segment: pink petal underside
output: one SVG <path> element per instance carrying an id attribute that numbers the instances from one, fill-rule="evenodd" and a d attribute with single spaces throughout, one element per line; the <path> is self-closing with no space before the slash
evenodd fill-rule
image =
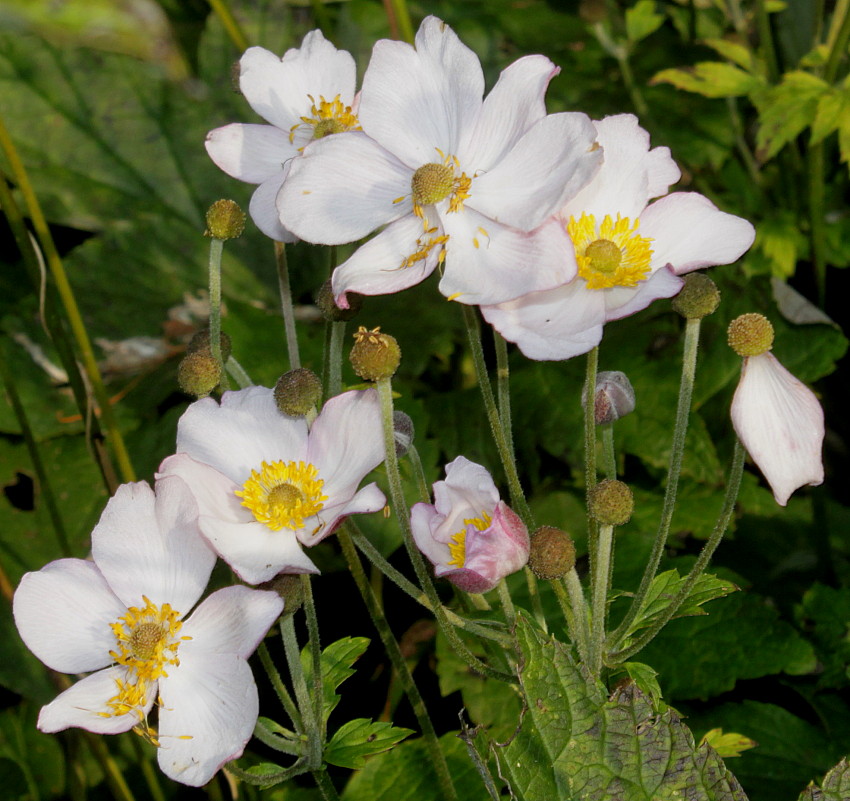
<path id="1" fill-rule="evenodd" d="M 814 394 L 788 371 L 770 352 L 745 359 L 740 382 L 733 398 L 731 412 L 733 424 L 737 435 L 771 486 L 777 503 L 784 506 L 793 492 L 802 485 L 820 485 L 824 478 L 822 447 L 825 429 L 823 411 Z"/>
<path id="2" fill-rule="evenodd" d="M 252 513 L 243 505 L 240 497 L 235 494 L 241 487 L 214 468 L 194 460 L 185 453 L 179 453 L 166 458 L 160 466 L 157 477 L 176 476 L 181 478 L 191 490 L 197 504 L 200 515 L 216 517 L 232 523 L 250 522 L 254 519 Z"/>
<path id="3" fill-rule="evenodd" d="M 277 207 L 277 197 L 288 175 L 290 163 L 287 163 L 284 169 L 262 183 L 253 193 L 249 205 L 249 213 L 254 223 L 263 234 L 276 241 L 287 243 L 293 243 L 299 239 L 281 224 Z"/>
<path id="4" fill-rule="evenodd" d="M 235 123 L 211 131 L 207 136 L 205 146 L 210 157 L 217 166 L 230 176 L 242 181 L 253 184 L 260 184 L 272 177 L 281 173 L 286 162 L 298 155 L 298 150 L 289 140 L 289 134 L 269 125 Z"/>
<path id="5" fill-rule="evenodd" d="M 429 560 L 435 566 L 447 564 L 451 557 L 447 544 L 436 540 L 433 535 L 433 531 L 438 528 L 442 518 L 433 505 L 421 502 L 413 505 L 411 509 L 411 529 L 414 540 L 418 548 Z"/>
<path id="6" fill-rule="evenodd" d="M 475 518 L 483 519 L 483 515 L 491 514 L 499 500 L 498 491 L 489 472 L 482 466 L 470 461 L 464 457 L 458 457 L 446 467 L 447 480 L 436 482 L 433 487 L 436 509 L 440 517 L 438 528 L 433 531 L 434 536 L 439 542 L 448 543 L 458 532 L 467 530 L 465 520 Z"/>
<path id="7" fill-rule="evenodd" d="M 343 244 L 362 238 L 378 228 L 410 213 L 412 206 L 410 198 L 412 172 L 393 155 L 363 133 L 346 131 L 316 141 L 305 149 L 301 157 L 292 162 L 290 173 L 277 198 L 277 207 L 282 225 L 304 240 L 317 244 Z"/>
<path id="8" fill-rule="evenodd" d="M 677 276 L 670 267 L 664 266 L 651 274 L 648 279 L 639 283 L 637 287 L 615 287 L 603 291 L 606 305 L 606 321 L 621 319 L 631 315 L 647 307 L 657 299 L 673 297 L 679 292 L 683 284 L 683 279 Z"/>
<path id="9" fill-rule="evenodd" d="M 353 514 L 373 513 L 382 510 L 386 505 L 386 497 L 374 482 L 357 491 L 347 502 L 332 506 L 328 502 L 319 514 L 310 519 L 305 521 L 305 526 L 297 530 L 298 539 L 306 547 L 311 547 L 332 534 L 341 521 Z"/>
<path id="10" fill-rule="evenodd" d="M 470 525 L 467 529 L 464 567 L 475 572 L 491 581 L 494 585 L 503 578 L 522 568 L 528 560 L 529 548 L 529 539 L 527 530 L 515 513 L 501 501 L 494 511 L 491 524 L 486 530 L 480 531 Z"/>
<path id="11" fill-rule="evenodd" d="M 65 673 L 87 672 L 105 667 L 113 661 L 108 652 L 115 647 L 115 638 L 108 626 L 127 612 L 126 608 L 114 594 L 93 562 L 77 559 L 62 559 L 50 563 L 39 571 L 25 574 L 13 597 L 13 613 L 19 634 L 29 649 L 50 668 Z"/>
<path id="12" fill-rule="evenodd" d="M 434 17 L 427 17 L 422 23 L 416 37 L 416 50 L 405 43 L 381 40 L 375 44 L 369 65 L 364 76 L 359 109 L 359 118 L 364 131 L 413 170 L 427 163 L 442 160 L 437 149 L 446 155 L 454 154 L 465 132 L 473 126 L 481 108 L 484 85 L 483 74 L 477 56 L 460 41 L 452 29 Z"/>
<path id="13" fill-rule="evenodd" d="M 443 578 L 448 580 L 464 592 L 480 594 L 488 592 L 497 586 L 498 581 L 482 575 L 476 571 L 465 568 L 457 569 L 459 568 L 444 566 L 440 566 L 434 569 L 436 578 Z"/>

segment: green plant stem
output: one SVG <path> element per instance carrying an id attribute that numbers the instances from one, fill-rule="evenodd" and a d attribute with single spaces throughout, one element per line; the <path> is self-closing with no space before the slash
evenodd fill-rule
<path id="1" fill-rule="evenodd" d="M 277 751 L 297 758 L 303 756 L 303 747 L 304 740 L 299 738 L 299 735 L 293 733 L 293 738 L 288 742 L 286 738 L 270 731 L 258 721 L 254 729 L 253 736 L 261 742 L 273 749 Z"/>
<path id="2" fill-rule="evenodd" d="M 105 388 L 89 337 L 73 292 L 51 234 L 50 230 L 23 164 L 0 116 L 0 147 L 6 155 L 14 178 L 23 197 L 35 232 L 64 308 L 67 320 L 80 352 L 86 374 L 100 410 L 101 422 L 119 469 L 123 482 L 135 481 L 135 472 L 111 407 L 110 400 Z"/>
<path id="3" fill-rule="evenodd" d="M 513 681 L 514 677 L 510 674 L 497 670 L 485 664 L 468 649 L 446 617 L 427 567 L 413 539 L 410 524 L 410 515 L 404 496 L 395 449 L 393 422 L 393 405 L 391 379 L 385 377 L 376 383 L 381 405 L 385 451 L 385 461 L 392 503 L 403 534 L 404 543 L 420 584 L 425 592 L 437 621 L 455 653 L 473 670 L 485 676 L 503 681 Z"/>
<path id="4" fill-rule="evenodd" d="M 295 320 L 285 243 L 275 242 L 274 244 L 282 313 L 284 324 L 290 371 L 301 367 Z"/>
<path id="5" fill-rule="evenodd" d="M 84 731 L 83 735 L 92 753 L 102 769 L 113 796 L 118 801 L 135 801 L 135 798 L 115 760 L 110 753 L 101 736 Z"/>
<path id="6" fill-rule="evenodd" d="M 585 481 L 587 512 L 588 549 L 590 569 L 590 583 L 591 597 L 595 596 L 595 582 L 597 575 L 595 567 L 598 557 L 598 527 L 596 521 L 589 513 L 589 494 L 597 482 L 596 449 L 597 428 L 595 420 L 595 408 L 596 378 L 598 370 L 598 346 L 587 353 L 585 379 L 583 390 L 584 406 L 583 412 Z"/>
<path id="7" fill-rule="evenodd" d="M 613 424 L 609 423 L 601 426 L 602 432 L 604 467 L 606 478 L 611 479 L 616 479 L 617 475 L 616 458 L 614 437 Z"/>
<path id="8" fill-rule="evenodd" d="M 825 191 L 824 179 L 825 160 L 823 142 L 808 146 L 808 191 L 811 255 L 820 306 L 824 305 L 826 294 L 826 269 L 827 265 L 826 250 Z"/>
<path id="9" fill-rule="evenodd" d="M 709 563 L 727 529 L 733 513 L 740 486 L 746 453 L 740 441 L 736 440 L 723 506 L 720 515 L 710 536 L 676 596 L 647 630 L 629 647 L 609 654 L 606 659 L 606 663 L 612 666 L 628 660 L 646 646 L 674 616 Z"/>
<path id="10" fill-rule="evenodd" d="M 326 325 L 325 356 L 323 383 L 326 400 L 341 393 L 342 381 L 342 357 L 346 328 L 346 323 L 342 321 L 334 322 L 328 321 Z"/>
<path id="11" fill-rule="evenodd" d="M 577 607 L 576 601 L 572 596 L 569 583 L 566 575 L 563 580 L 553 580 L 551 585 L 565 620 L 570 641 L 575 645 L 578 651 L 580 661 L 587 665 L 587 637 L 586 626 L 579 616 L 585 614 L 585 605 L 582 594 Z M 581 588 L 579 583 L 579 593 L 581 593 Z"/>
<path id="12" fill-rule="evenodd" d="M 143 745 L 136 736 L 133 740 L 133 750 L 140 768 L 149 792 L 151 801 L 165 801 L 165 796 L 158 775 L 150 761 L 143 752 Z"/>
<path id="13" fill-rule="evenodd" d="M 548 627 L 544 610 L 542 604 L 537 578 L 527 566 L 523 569 L 529 594 L 532 610 L 535 620 L 544 632 L 548 632 Z"/>
<path id="14" fill-rule="evenodd" d="M 610 569 L 613 549 L 613 525 L 600 525 L 598 529 L 599 535 L 596 563 L 594 567 L 596 574 L 593 584 L 590 636 L 588 659 L 588 668 L 593 676 L 599 676 L 602 664 L 602 656 L 605 639 L 605 626 L 608 601 Z"/>
<path id="15" fill-rule="evenodd" d="M 233 776 L 249 785 L 258 786 L 268 786 L 282 783 L 311 770 L 306 757 L 296 761 L 293 765 L 274 774 L 263 774 L 259 776 L 248 772 L 238 767 L 232 762 L 225 765 L 224 769 Z"/>
<path id="16" fill-rule="evenodd" d="M 507 345 L 506 341 L 499 333 L 494 330 L 494 341 L 497 363 L 497 389 L 499 416 L 506 443 L 512 458 L 515 462 L 515 457 L 512 428 L 510 393 L 510 375 Z"/>
<path id="17" fill-rule="evenodd" d="M 407 696 L 420 727 L 429 757 L 438 779 L 443 796 L 448 801 L 457 801 L 457 794 L 434 728 L 422 698 L 384 614 L 371 588 L 345 523 L 344 523 L 337 536 L 350 571 L 362 596 L 388 656 Z"/>
<path id="18" fill-rule="evenodd" d="M 220 367 L 221 374 L 220 387 L 221 391 L 225 391 L 230 388 L 228 376 L 225 369 L 221 347 L 221 307 L 222 297 L 221 264 L 224 240 L 212 237 L 210 241 L 209 262 L 209 295 L 210 313 L 209 318 L 210 350 L 211 354 Z"/>
<path id="19" fill-rule="evenodd" d="M 322 30 L 326 38 L 330 39 L 332 30 L 331 21 L 323 0 L 311 0 L 311 4 L 317 27 Z"/>
<path id="20" fill-rule="evenodd" d="M 247 38 L 230 10 L 225 0 L 208 0 L 209 4 L 218 17 L 232 43 L 238 51 L 243 52 L 248 49 L 249 45 Z"/>
<path id="21" fill-rule="evenodd" d="M 562 578 L 568 594 L 571 607 L 575 616 L 576 623 L 577 645 L 582 660 L 587 664 L 590 639 L 590 616 L 588 606 L 581 583 L 576 570 L 573 568 Z"/>
<path id="22" fill-rule="evenodd" d="M 400 38 L 410 44 L 414 44 L 414 32 L 412 23 L 406 0 L 386 0 L 385 7 L 390 18 L 390 23 L 391 27 L 396 29 Z"/>
<path id="23" fill-rule="evenodd" d="M 248 374 L 237 360 L 231 355 L 226 362 L 226 368 L 230 374 L 241 388 L 245 388 L 255 385 Z"/>
<path id="24" fill-rule="evenodd" d="M 824 68 L 823 76 L 825 81 L 831 85 L 836 80 L 842 58 L 846 57 L 847 44 L 850 37 L 850 0 L 837 0 L 827 40 L 827 45 L 829 52 Z"/>
<path id="25" fill-rule="evenodd" d="M 779 83 L 780 71 L 768 13 L 766 7 L 766 0 L 756 0 L 756 19 L 758 30 L 760 47 L 767 69 L 767 77 L 771 84 Z"/>
<path id="26" fill-rule="evenodd" d="M 430 501 L 430 494 L 422 463 L 417 449 L 412 442 L 408 448 L 406 455 L 413 470 L 419 494 L 420 500 L 426 503 Z"/>
<path id="27" fill-rule="evenodd" d="M 294 624 L 294 614 L 281 619 L 281 631 L 284 648 L 297 703 L 304 725 L 304 732 L 308 738 L 308 751 L 307 755 L 308 765 L 311 770 L 318 769 L 322 763 L 322 746 L 321 729 L 319 723 L 315 718 L 315 712 L 310 696 L 300 657 L 300 651 L 297 640 Z"/>
<path id="28" fill-rule="evenodd" d="M 324 741 L 326 733 L 324 713 L 324 697 L 321 656 L 321 647 L 318 620 L 312 591 L 311 578 L 308 574 L 301 574 L 300 579 L 303 598 L 303 605 L 307 622 L 312 669 L 312 678 L 316 721 L 320 729 L 320 741 Z"/>
<path id="29" fill-rule="evenodd" d="M 325 801 L 338 801 L 339 796 L 326 770 L 312 770 L 313 777 Z"/>
<path id="30" fill-rule="evenodd" d="M 682 371 L 665 493 L 659 525 L 651 553 L 642 576 L 641 582 L 624 619 L 608 640 L 610 647 L 616 648 L 620 640 L 629 629 L 643 605 L 659 566 L 668 537 L 675 506 L 695 379 L 701 320 L 690 319 L 686 322 Z"/>
<path id="31" fill-rule="evenodd" d="M 261 642 L 257 650 L 261 662 L 272 685 L 283 707 L 290 719 L 296 731 L 300 734 L 305 734 L 303 720 L 296 704 L 282 680 L 265 643 Z"/>
<path id="32" fill-rule="evenodd" d="M 516 612 L 506 580 L 503 578 L 498 585 L 498 591 L 501 605 L 508 627 L 512 629 L 515 625 L 516 621 Z"/>

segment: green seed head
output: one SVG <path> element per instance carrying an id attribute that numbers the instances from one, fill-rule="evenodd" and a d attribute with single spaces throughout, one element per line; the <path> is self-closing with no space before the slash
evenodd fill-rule
<path id="1" fill-rule="evenodd" d="M 634 506 L 633 492 L 624 482 L 607 478 L 593 487 L 588 495 L 589 512 L 593 518 L 603 525 L 619 526 L 625 524 L 630 519 Z"/>
<path id="2" fill-rule="evenodd" d="M 700 319 L 713 313 L 717 308 L 720 302 L 720 293 L 715 283 L 707 276 L 701 273 L 691 273 L 684 278 L 685 283 L 677 296 L 673 298 L 672 306 L 675 311 L 687 319 Z"/>
<path id="3" fill-rule="evenodd" d="M 738 355 L 745 357 L 761 355 L 771 349 L 774 338 L 774 331 L 772 325 L 763 315 L 756 313 L 749 313 L 740 316 L 731 322 L 728 328 L 728 344 Z"/>
<path id="4" fill-rule="evenodd" d="M 244 230 L 246 215 L 234 201 L 222 198 L 211 205 L 206 214 L 206 220 L 207 228 L 205 232 L 205 236 L 221 240 L 226 240 L 239 237 Z"/>
<path id="5" fill-rule="evenodd" d="M 317 405 L 320 399 L 322 389 L 320 380 L 316 374 L 307 368 L 298 368 L 282 375 L 278 380 L 274 389 L 274 396 L 278 409 L 283 413 L 289 416 L 304 416 Z"/>
<path id="6" fill-rule="evenodd" d="M 370 331 L 361 325 L 358 331 L 354 334 L 355 342 L 349 357 L 355 373 L 364 380 L 373 381 L 393 377 L 400 363 L 401 353 L 397 341 L 391 336 L 380 332 L 380 326 Z"/>
<path id="7" fill-rule="evenodd" d="M 179 364 L 177 376 L 178 384 L 183 392 L 198 398 L 207 396 L 217 387 L 221 379 L 221 372 L 219 364 L 208 352 L 199 351 L 194 353 L 188 353 Z"/>
<path id="8" fill-rule="evenodd" d="M 542 526 L 531 535 L 528 566 L 537 578 L 544 580 L 553 580 L 560 579 L 574 567 L 576 555 L 575 546 L 570 536 L 562 530 L 549 526 Z"/>

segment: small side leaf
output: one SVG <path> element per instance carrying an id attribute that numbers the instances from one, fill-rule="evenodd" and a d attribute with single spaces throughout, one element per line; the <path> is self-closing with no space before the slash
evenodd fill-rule
<path id="1" fill-rule="evenodd" d="M 364 653 L 370 642 L 368 638 L 360 637 L 345 637 L 327 646 L 322 652 L 321 661 L 324 695 L 324 715 L 325 721 L 341 699 L 335 691 L 337 687 L 355 672 L 351 665 Z M 312 661 L 310 657 L 309 648 L 305 647 L 300 654 L 307 681 L 309 686 L 312 675 Z"/>
<path id="2" fill-rule="evenodd" d="M 660 71 L 651 80 L 652 84 L 669 83 L 677 88 L 699 94 L 711 98 L 734 97 L 751 95 L 763 89 L 765 85 L 764 79 L 731 64 L 720 62 L 702 62 L 688 68 L 673 68 Z"/>
<path id="3" fill-rule="evenodd" d="M 394 745 L 413 733 L 411 729 L 395 727 L 390 722 L 376 722 L 363 718 L 359 718 L 348 722 L 336 731 L 324 750 L 324 760 L 329 764 L 352 769 L 362 769 L 366 763 L 366 757 L 389 750 Z"/>
<path id="4" fill-rule="evenodd" d="M 722 728 L 714 728 L 707 732 L 700 741 L 700 745 L 706 743 L 712 747 L 722 758 L 739 757 L 743 751 L 759 746 L 757 742 L 741 734 L 734 732 L 724 733 Z"/>
<path id="5" fill-rule="evenodd" d="M 650 35 L 663 24 L 665 17 L 656 11 L 656 3 L 652 0 L 639 0 L 634 6 L 626 10 L 625 15 L 626 32 L 629 43 L 636 43 Z"/>

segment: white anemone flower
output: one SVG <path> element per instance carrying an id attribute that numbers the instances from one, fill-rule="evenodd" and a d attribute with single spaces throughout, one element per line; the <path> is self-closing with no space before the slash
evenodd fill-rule
<path id="1" fill-rule="evenodd" d="M 639 127 L 636 116 L 622 113 L 594 123 L 604 155 L 603 165 L 591 182 L 559 210 L 557 217 L 570 234 L 570 247 L 578 262 L 578 277 L 555 288 L 531 293 L 505 303 L 483 306 L 482 315 L 507 339 L 516 343 L 527 357 L 539 360 L 563 360 L 587 352 L 600 343 L 605 323 L 634 314 L 658 299 L 676 295 L 682 286 L 680 275 L 705 267 L 735 262 L 753 243 L 754 227 L 746 220 L 720 211 L 707 199 L 698 193 L 667 193 L 668 187 L 681 177 L 667 147 L 649 148 L 649 134 Z"/>
<path id="2" fill-rule="evenodd" d="M 165 775 L 192 787 L 206 784 L 224 763 L 241 755 L 259 717 L 257 689 L 247 660 L 284 606 L 278 594 L 239 586 L 214 592 L 187 618 L 206 586 L 216 558 L 197 530 L 197 509 L 191 493 L 181 480 L 175 477 L 158 481 L 155 493 L 146 482 L 122 485 L 108 504 L 92 535 L 93 560 L 61 559 L 23 577 L 12 601 L 16 625 L 27 647 L 52 670 L 75 674 L 93 671 L 40 710 L 38 729 L 50 733 L 76 726 L 102 735 L 134 730 L 158 746 L 158 762 Z M 146 719 L 155 703 L 159 709 L 156 729 Z"/>
<path id="3" fill-rule="evenodd" d="M 306 144 L 314 139 L 342 131 L 359 129 L 356 114 L 356 67 L 352 56 L 346 51 L 336 49 L 317 29 L 305 35 L 301 48 L 288 50 L 282 58 L 260 47 L 250 47 L 239 61 L 239 86 L 253 110 L 271 124 L 230 124 L 212 131 L 207 135 L 206 148 L 214 163 L 233 178 L 252 184 L 259 184 L 250 201 L 249 212 L 257 227 L 273 240 L 292 243 L 298 238 L 281 225 L 275 205 L 276 196 L 287 177 L 293 159 L 298 157 Z"/>
<path id="4" fill-rule="evenodd" d="M 271 389 L 257 386 L 223 394 L 220 404 L 210 397 L 191 404 L 178 422 L 177 453 L 163 461 L 159 475 L 180 475 L 198 499 L 200 530 L 216 551 L 246 583 L 255 584 L 267 581 L 279 573 L 319 573 L 301 546 L 312 546 L 330 534 L 346 515 L 378 511 L 386 505 L 386 498 L 374 482 L 358 490 L 363 477 L 384 460 L 383 438 L 378 397 L 375 389 L 346 392 L 329 400 L 309 429 L 303 417 L 289 417 L 278 410 Z"/>
<path id="5" fill-rule="evenodd" d="M 362 132 L 346 132 L 311 143 L 294 163 L 277 199 L 283 225 L 308 242 L 332 245 L 355 241 L 382 227 L 381 231 L 334 271 L 332 282 L 337 305 L 347 308 L 346 293 L 388 294 L 413 286 L 441 267 L 440 291 L 450 299 L 468 304 L 495 303 L 565 283 L 576 274 L 565 231 L 549 216 L 589 181 L 602 160 L 588 116 L 578 113 L 545 114 L 544 95 L 549 81 L 559 70 L 544 56 L 523 57 L 506 68 L 485 100 L 483 71 L 477 57 L 446 24 L 431 15 L 422 22 L 413 45 L 384 39 L 376 43 L 363 82 L 358 111 Z"/>

